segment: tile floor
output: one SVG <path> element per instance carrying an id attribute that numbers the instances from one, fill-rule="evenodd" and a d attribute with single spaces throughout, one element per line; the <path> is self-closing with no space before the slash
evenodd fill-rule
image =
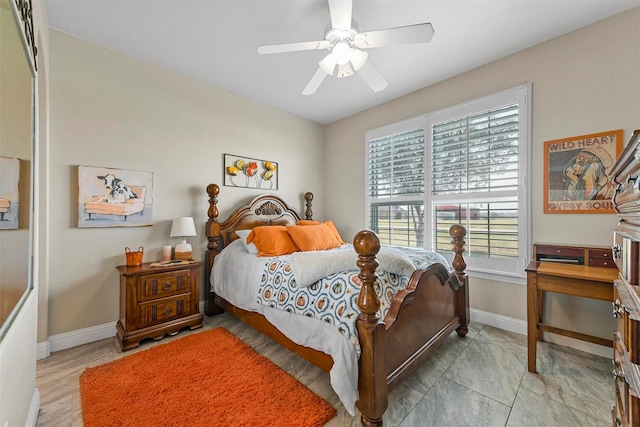
<path id="1" fill-rule="evenodd" d="M 411 427 L 442 426 L 545 426 L 611 426 L 611 408 L 613 404 L 613 379 L 611 373 L 611 360 L 549 343 L 538 343 L 538 375 L 527 372 L 526 336 L 472 322 L 467 337 L 459 338 L 455 333 L 427 360 L 392 392 L 384 419 L 385 426 Z M 37 427 L 83 426 L 78 380 L 80 374 L 88 366 L 94 366 L 188 334 L 219 326 L 224 327 L 277 364 L 337 408 L 337 416 L 326 425 L 331 427 L 360 426 L 359 417 L 352 417 L 344 409 L 331 388 L 327 374 L 228 314 L 206 318 L 204 328 L 196 331 L 185 331 L 157 342 L 147 340 L 138 349 L 123 353 L 119 352 L 113 338 L 57 352 L 37 363 L 37 387 L 40 392 L 41 403 Z"/>

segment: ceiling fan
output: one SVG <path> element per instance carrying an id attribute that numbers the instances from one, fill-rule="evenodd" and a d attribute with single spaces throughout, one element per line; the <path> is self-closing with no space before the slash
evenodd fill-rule
<path id="1" fill-rule="evenodd" d="M 303 91 L 302 95 L 310 95 L 315 93 L 328 74 L 333 76 L 337 65 L 337 77 L 341 78 L 353 75 L 356 70 L 368 84 L 374 92 L 380 92 L 388 86 L 388 82 L 368 60 L 368 53 L 361 49 L 383 47 L 395 45 L 426 43 L 430 42 L 434 34 L 432 24 L 426 23 L 364 32 L 360 33 L 352 24 L 352 0 L 328 0 L 331 22 L 331 28 L 326 34 L 324 40 L 258 46 L 258 54 L 268 54 L 321 49 L 327 49 L 330 53 L 319 63 L 319 67 Z"/>

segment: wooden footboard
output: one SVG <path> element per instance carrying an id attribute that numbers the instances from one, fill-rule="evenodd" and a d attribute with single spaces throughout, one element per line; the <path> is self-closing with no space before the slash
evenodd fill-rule
<path id="1" fill-rule="evenodd" d="M 417 270 L 412 276 L 406 288 L 395 296 L 383 322 L 379 317 L 380 304 L 374 288 L 377 277 L 375 271 L 378 264 L 375 257 L 381 246 L 375 233 L 366 230 L 358 233 L 353 241 L 358 257 L 359 277 L 362 282 L 362 287 L 358 302 L 361 313 L 357 321 L 361 350 L 359 365 L 359 398 L 357 406 L 362 415 L 362 426 L 382 426 L 382 417 L 388 405 L 388 393 L 403 379 L 412 373 L 434 348 L 456 330 L 459 336 L 466 336 L 469 318 L 467 277 L 464 271 L 466 265 L 463 259 L 465 228 L 455 224 L 450 230 L 455 254 L 453 265 L 455 272 L 451 274 L 442 264 L 435 264 L 423 270 Z"/>
<path id="2" fill-rule="evenodd" d="M 382 426 L 382 417 L 388 405 L 388 393 L 403 379 L 412 373 L 431 351 L 455 330 L 459 336 L 465 336 L 469 321 L 468 288 L 463 256 L 466 231 L 460 224 L 450 227 L 454 256 L 452 264 L 454 272 L 450 273 L 444 265 L 436 264 L 413 274 L 406 288 L 395 296 L 384 320 L 379 317 L 380 303 L 375 291 L 377 261 L 376 256 L 380 249 L 379 239 L 374 232 L 365 230 L 358 233 L 353 242 L 358 258 L 359 276 L 362 286 L 358 299 L 360 314 L 356 322 L 361 348 L 358 383 L 359 399 L 356 405 L 362 414 L 361 421 L 363 426 Z M 258 225 L 293 224 L 302 217 L 281 199 L 272 195 L 259 196 L 220 223 L 218 219 L 217 199 L 220 187 L 211 183 L 207 188 L 210 203 L 206 231 L 208 242 L 205 263 L 207 287 L 215 257 L 225 246 L 237 237 L 235 230 L 252 228 Z M 226 310 L 301 356 L 325 370 L 330 370 L 333 362 L 327 354 L 294 343 L 276 329 L 261 315 L 238 308 L 210 293 L 206 309 L 207 316 Z M 311 219 L 313 194 L 307 192 L 304 197 L 306 206 L 305 219 Z"/>

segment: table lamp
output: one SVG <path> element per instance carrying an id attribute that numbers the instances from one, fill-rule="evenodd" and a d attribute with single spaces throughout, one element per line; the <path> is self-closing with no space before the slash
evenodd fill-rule
<path id="1" fill-rule="evenodd" d="M 196 232 L 193 217 L 181 217 L 173 220 L 173 221 L 170 233 L 170 237 L 182 237 L 182 241 L 175 247 L 174 259 L 179 260 L 192 260 L 192 246 L 186 240 L 186 236 L 196 236 Z"/>

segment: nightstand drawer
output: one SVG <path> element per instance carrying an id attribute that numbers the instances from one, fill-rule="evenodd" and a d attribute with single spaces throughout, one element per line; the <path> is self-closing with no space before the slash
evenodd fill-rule
<path id="1" fill-rule="evenodd" d="M 139 288 L 139 294 L 138 301 L 144 301 L 160 298 L 177 294 L 191 292 L 191 272 L 188 270 L 181 270 L 168 273 L 161 273 L 145 275 L 140 277 Z"/>
<path id="2" fill-rule="evenodd" d="M 138 307 L 140 323 L 141 328 L 161 323 L 190 314 L 191 294 L 186 294 L 175 297 L 158 300 L 154 300 L 144 303 L 140 303 Z"/>

